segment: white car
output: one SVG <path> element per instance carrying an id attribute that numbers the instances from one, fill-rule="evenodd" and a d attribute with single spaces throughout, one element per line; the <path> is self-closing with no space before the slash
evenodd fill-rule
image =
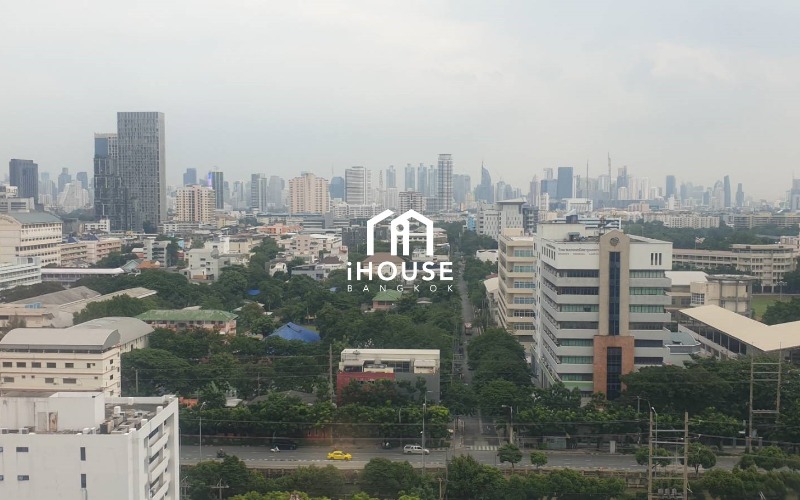
<path id="1" fill-rule="evenodd" d="M 423 454 L 427 455 L 430 454 L 430 450 L 422 447 L 418 445 L 406 445 L 403 449 L 403 454 Z"/>

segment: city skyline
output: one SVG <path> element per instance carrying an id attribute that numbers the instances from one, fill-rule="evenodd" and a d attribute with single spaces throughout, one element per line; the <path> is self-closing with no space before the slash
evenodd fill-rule
<path id="1" fill-rule="evenodd" d="M 202 1 L 153 11 L 153 22 L 138 23 L 140 13 L 129 5 L 108 5 L 82 13 L 61 4 L 43 11 L 24 3 L 7 12 L 7 28 L 0 33 L 7 69 L 15 76 L 5 93 L 0 157 L 34 159 L 45 172 L 90 170 L 92 154 L 91 133 L 113 130 L 112 112 L 121 109 L 156 110 L 165 113 L 171 138 L 166 158 L 169 184 L 178 185 L 186 167 L 208 170 L 217 165 L 230 178 L 246 179 L 254 171 L 291 178 L 309 169 L 324 177 L 356 164 L 376 168 L 404 165 L 414 158 L 431 164 L 442 150 L 452 153 L 462 171 L 477 179 L 484 160 L 495 178 L 521 187 L 544 167 L 572 166 L 581 173 L 588 159 L 591 176 L 604 172 L 609 150 L 615 167 L 626 165 L 651 179 L 664 172 L 708 186 L 728 174 L 757 198 L 776 199 L 792 179 L 796 154 L 792 132 L 800 104 L 785 97 L 800 79 L 796 56 L 785 48 L 797 45 L 798 6 L 790 3 L 762 5 L 757 12 L 742 3 L 707 9 L 687 1 L 666 4 L 552 5 L 509 1 L 501 7 L 470 1 L 411 4 L 321 4 L 313 8 L 281 3 L 249 4 L 238 9 Z M 136 62 L 147 60 L 149 77 L 131 71 Z M 52 64 L 52 46 L 59 46 L 58 64 Z M 98 61 L 106 61 L 102 73 L 92 70 Z M 31 34 L 26 19 L 38 19 Z"/>

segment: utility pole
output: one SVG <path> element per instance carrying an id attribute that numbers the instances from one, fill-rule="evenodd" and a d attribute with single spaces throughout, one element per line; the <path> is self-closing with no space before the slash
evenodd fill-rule
<path id="1" fill-rule="evenodd" d="M 224 489 L 228 489 L 230 487 L 227 485 L 223 486 L 222 484 L 222 480 L 220 479 L 217 484 L 217 485 L 208 487 L 211 489 L 215 489 L 218 490 L 218 498 L 221 500 L 223 497 L 223 491 Z"/>
<path id="2" fill-rule="evenodd" d="M 135 369 L 135 386 L 136 394 L 139 395 L 139 368 Z"/>
<path id="3" fill-rule="evenodd" d="M 684 442 L 683 465 L 683 500 L 688 500 L 688 460 L 689 438 L 689 421 L 688 412 L 685 412 Z"/>
<path id="4" fill-rule="evenodd" d="M 754 416 L 761 415 L 774 415 L 776 425 L 779 421 L 780 416 L 781 394 L 782 368 L 782 350 L 778 350 L 778 361 L 765 361 L 757 362 L 751 358 L 748 418 L 749 416 L 748 433 L 746 441 L 746 450 L 748 453 L 752 452 L 753 426 Z M 754 386 L 756 382 L 776 383 L 775 409 L 755 409 L 754 404 Z"/>
<path id="5" fill-rule="evenodd" d="M 647 482 L 647 496 L 648 500 L 652 500 L 653 498 L 652 492 L 653 474 L 652 475 L 653 467 L 653 454 L 654 450 L 653 445 L 653 413 L 651 408 L 649 419 L 648 452 L 649 450 L 648 457 Z"/>
<path id="6" fill-rule="evenodd" d="M 425 418 L 427 403 L 427 392 L 426 390 L 424 397 L 423 409 L 422 420 L 422 446 L 423 450 L 422 455 L 422 474 L 424 479 L 425 471 L 425 455 L 426 457 L 425 448 Z"/>

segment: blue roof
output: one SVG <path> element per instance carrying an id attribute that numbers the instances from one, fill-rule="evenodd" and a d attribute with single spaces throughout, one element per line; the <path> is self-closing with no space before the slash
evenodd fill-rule
<path id="1" fill-rule="evenodd" d="M 277 329 L 267 337 L 279 337 L 285 340 L 298 340 L 309 343 L 315 342 L 319 342 L 321 339 L 318 333 L 290 322 Z"/>

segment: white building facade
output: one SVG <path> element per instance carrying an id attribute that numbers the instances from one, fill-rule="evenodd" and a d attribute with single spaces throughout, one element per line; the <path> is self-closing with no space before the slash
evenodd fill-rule
<path id="1" fill-rule="evenodd" d="M 0 499 L 33 500 L 49 499 L 72 500 L 110 499 L 119 500 L 178 500 L 180 492 L 178 401 L 174 396 L 151 398 L 110 398 L 99 392 L 85 392 L 73 393 L 52 392 L 45 394 L 22 394 L 0 398 L 0 450 Z"/>

